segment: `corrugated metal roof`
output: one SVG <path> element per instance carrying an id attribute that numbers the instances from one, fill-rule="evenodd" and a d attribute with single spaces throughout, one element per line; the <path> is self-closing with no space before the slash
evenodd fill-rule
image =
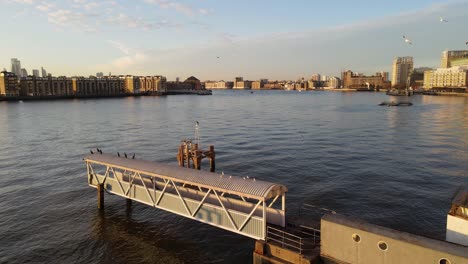
<path id="1" fill-rule="evenodd" d="M 129 159 L 108 154 L 89 154 L 83 160 L 93 162 L 102 163 L 124 168 L 130 170 L 137 170 L 145 174 L 160 176 L 193 185 L 201 185 L 225 192 L 243 195 L 247 197 L 266 198 L 267 199 L 286 192 L 287 188 L 283 185 L 265 181 L 259 180 L 248 179 L 241 177 L 225 175 L 205 171 L 186 168 L 175 165 L 159 163 L 136 159 Z"/>

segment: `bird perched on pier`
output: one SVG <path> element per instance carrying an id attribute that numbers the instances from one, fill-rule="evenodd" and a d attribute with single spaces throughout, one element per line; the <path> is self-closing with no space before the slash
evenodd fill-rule
<path id="1" fill-rule="evenodd" d="M 464 44 L 468 45 L 468 41 Z"/>
<path id="2" fill-rule="evenodd" d="M 90 152 L 91 154 L 95 154 L 94 153 L 91 149 Z"/>
<path id="3" fill-rule="evenodd" d="M 121 157 L 119 152 L 117 152 L 118 157 Z"/>
<path id="4" fill-rule="evenodd" d="M 132 157 L 132 159 L 135 159 L 135 154 L 136 156 L 135 152 Z"/>
<path id="5" fill-rule="evenodd" d="M 124 155 L 126 159 L 127 157 L 127 155 L 124 151 Z"/>
<path id="6" fill-rule="evenodd" d="M 403 34 L 403 38 L 405 42 L 406 43 L 410 45 L 412 45 L 412 41 L 405 36 Z"/>
<path id="7" fill-rule="evenodd" d="M 449 20 L 444 19 L 441 15 L 440 17 L 440 22 L 445 23 L 449 22 L 447 21 Z"/>

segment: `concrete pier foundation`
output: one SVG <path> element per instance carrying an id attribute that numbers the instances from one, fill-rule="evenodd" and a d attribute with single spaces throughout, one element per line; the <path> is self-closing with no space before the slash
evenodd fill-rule
<path id="1" fill-rule="evenodd" d="M 299 264 L 315 264 L 322 263 L 320 260 L 320 250 L 318 247 L 310 252 L 306 255 L 304 255 L 292 250 L 286 249 L 272 243 L 268 243 L 264 241 L 256 241 L 255 245 L 255 249 L 253 253 L 253 264 L 292 264 L 290 263 Z"/>
<path id="2" fill-rule="evenodd" d="M 98 209 L 104 209 L 104 188 L 103 184 L 98 184 L 97 187 L 97 191 L 98 205 Z"/>

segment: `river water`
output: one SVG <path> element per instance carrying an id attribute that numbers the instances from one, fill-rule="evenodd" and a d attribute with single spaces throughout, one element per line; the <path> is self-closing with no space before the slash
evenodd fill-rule
<path id="1" fill-rule="evenodd" d="M 254 240 L 136 203 L 128 211 L 124 199 L 106 194 L 104 212 L 97 211 L 96 190 L 87 186 L 86 171 L 82 158 L 93 148 L 100 147 L 106 152 L 136 152 L 137 158 L 176 164 L 177 147 L 181 139 L 194 137 L 194 122 L 199 120 L 202 146 L 213 144 L 217 152 L 217 170 L 234 175 L 255 177 L 284 184 L 288 187 L 287 208 L 295 208 L 304 203 L 326 208 L 388 227 L 441 239 L 445 237 L 446 214 L 450 206 L 451 197 L 459 185 L 468 183 L 468 97 L 413 96 L 409 99 L 414 105 L 410 107 L 385 107 L 376 105 L 390 98 L 382 93 L 299 92 L 289 91 L 215 91 L 212 96 L 180 96 L 0 103 L 0 263 L 251 263 Z M 206 162 L 201 168 L 208 169 Z"/>

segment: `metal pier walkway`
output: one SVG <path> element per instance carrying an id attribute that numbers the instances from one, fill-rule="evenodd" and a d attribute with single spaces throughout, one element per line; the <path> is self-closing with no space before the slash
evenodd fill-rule
<path id="1" fill-rule="evenodd" d="M 148 161 L 123 158 L 108 154 L 87 155 L 84 159 L 87 168 L 88 182 L 90 186 L 133 200 L 195 220 L 259 240 L 265 240 L 267 235 L 267 224 L 285 227 L 285 194 L 287 189 L 284 185 L 243 177 L 231 176 L 181 167 L 174 165 L 156 163 Z"/>

